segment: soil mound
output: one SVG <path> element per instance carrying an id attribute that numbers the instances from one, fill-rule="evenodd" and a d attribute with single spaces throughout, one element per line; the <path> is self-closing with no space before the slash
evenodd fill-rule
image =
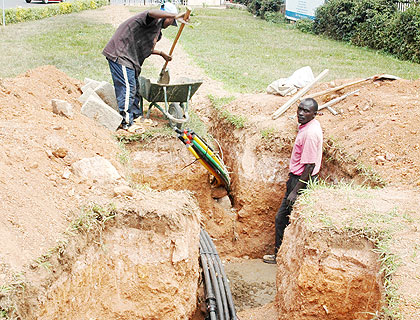
<path id="1" fill-rule="evenodd" d="M 79 81 L 70 78 L 65 74 L 52 66 L 43 66 L 12 79 L 1 79 L 0 84 L 0 128 L 1 132 L 0 139 L 2 147 L 0 151 L 0 182 L 4 187 L 0 189 L 3 217 L 0 227 L 0 240 L 3 245 L 0 257 L 1 263 L 6 263 L 15 268 L 20 268 L 30 259 L 40 255 L 55 244 L 56 234 L 65 230 L 72 216 L 71 210 L 77 211 L 81 204 L 93 199 L 100 201 L 100 186 L 91 181 L 84 181 L 72 174 L 67 173 L 73 163 L 84 158 L 99 155 L 105 157 L 118 168 L 122 168 L 117 161 L 118 146 L 112 139 L 109 131 L 99 126 L 92 120 L 80 114 L 80 104 L 77 100 L 81 93 Z M 75 118 L 71 119 L 52 113 L 51 99 L 60 99 L 72 103 Z"/>

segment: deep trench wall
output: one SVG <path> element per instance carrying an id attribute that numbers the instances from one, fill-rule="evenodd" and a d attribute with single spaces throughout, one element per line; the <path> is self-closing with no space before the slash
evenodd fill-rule
<path id="1" fill-rule="evenodd" d="M 29 315 L 26 319 L 176 319 L 190 319 L 196 307 L 199 271 L 198 259 L 199 253 L 199 223 L 197 207 L 191 211 L 191 204 L 179 200 L 193 201 L 189 198 L 184 198 L 181 193 L 171 193 L 165 192 L 152 206 L 139 202 L 135 208 L 122 215 L 117 215 L 115 223 L 104 231 L 97 240 L 101 242 L 100 247 L 93 242 L 82 252 L 72 264 L 70 270 L 63 271 L 53 284 L 48 288 L 37 313 Z M 165 207 L 170 210 L 165 213 L 158 210 Z"/>
<path id="2" fill-rule="evenodd" d="M 222 144 L 224 161 L 229 168 L 231 173 L 232 194 L 237 215 L 235 223 L 236 240 L 233 244 L 232 250 L 233 254 L 246 255 L 255 258 L 259 258 L 265 254 L 274 252 L 274 218 L 283 198 L 288 174 L 288 169 L 291 147 L 290 138 L 284 139 L 280 137 L 267 141 L 261 136 L 260 129 L 252 128 L 238 129 L 222 119 L 211 128 L 212 133 Z"/>
<path id="3" fill-rule="evenodd" d="M 372 251 L 373 245 L 367 239 L 355 236 L 351 237 L 345 234 L 332 233 L 321 229 L 314 232 L 309 230 L 303 218 L 297 218 L 298 213 L 294 212 L 292 216 L 291 223 L 286 230 L 282 245 L 277 257 L 277 265 L 276 284 L 277 288 L 276 301 L 279 319 L 307 320 L 312 319 L 337 319 L 341 320 L 360 319 L 371 319 L 373 314 L 380 309 L 382 293 L 382 279 L 377 255 Z"/>

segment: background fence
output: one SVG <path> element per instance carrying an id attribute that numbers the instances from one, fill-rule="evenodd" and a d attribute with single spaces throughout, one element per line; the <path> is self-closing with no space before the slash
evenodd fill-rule
<path id="1" fill-rule="evenodd" d="M 420 5 L 420 0 L 402 0 L 397 2 L 398 10 L 403 11 L 407 10 L 409 7 L 417 5 Z"/>

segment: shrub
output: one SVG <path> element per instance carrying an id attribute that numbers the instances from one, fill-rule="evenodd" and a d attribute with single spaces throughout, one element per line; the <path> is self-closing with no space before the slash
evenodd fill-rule
<path id="1" fill-rule="evenodd" d="M 403 12 L 397 11 L 396 2 L 392 0 L 332 0 L 317 8 L 313 29 L 318 34 L 322 34 L 337 40 L 342 40 L 350 42 L 355 45 L 368 47 L 393 54 L 397 57 L 402 59 L 420 63 L 420 8 L 418 5 L 410 8 Z"/>
<path id="2" fill-rule="evenodd" d="M 278 13 L 280 10 L 284 2 L 284 0 L 250 0 L 248 4 L 247 3 L 248 11 L 249 11 L 253 14 L 262 18 L 265 19 L 267 13 Z M 273 16 L 274 15 L 269 16 L 272 18 Z"/>
<path id="3" fill-rule="evenodd" d="M 295 27 L 299 30 L 306 33 L 314 33 L 313 29 L 314 25 L 314 24 L 313 20 L 306 18 L 305 19 L 301 19 L 299 20 L 295 23 Z"/>
<path id="4" fill-rule="evenodd" d="M 410 8 L 403 12 L 398 13 L 389 25 L 388 37 L 386 39 L 386 45 L 389 52 L 402 59 L 409 60 L 420 64 L 420 6 L 416 6 Z"/>
<path id="5" fill-rule="evenodd" d="M 77 0 L 73 2 L 63 2 L 56 5 L 53 5 L 41 8 L 27 8 L 5 9 L 5 24 L 17 23 L 26 21 L 37 20 L 61 14 L 68 14 L 73 12 L 77 12 L 90 9 L 95 9 L 108 4 L 108 0 Z M 1 16 L 2 18 L 2 10 L 0 10 Z"/>
<path id="6" fill-rule="evenodd" d="M 370 24 L 376 20 L 376 22 L 384 21 L 392 16 L 396 11 L 396 6 L 393 1 L 385 0 L 332 0 L 327 2 L 316 10 L 314 24 L 314 31 L 318 34 L 323 34 L 334 39 L 339 40 L 350 41 L 355 38 L 364 38 L 364 34 L 360 34 L 361 30 L 370 30 L 368 26 L 364 27 L 360 24 Z M 378 16 L 384 17 L 377 19 Z M 380 28 L 384 28 L 381 24 Z"/>

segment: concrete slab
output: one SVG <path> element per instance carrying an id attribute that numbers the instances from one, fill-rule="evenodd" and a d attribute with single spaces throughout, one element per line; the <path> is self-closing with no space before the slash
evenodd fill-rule
<path id="1" fill-rule="evenodd" d="M 82 104 L 86 102 L 91 95 L 98 99 L 101 99 L 93 89 L 89 87 L 83 93 L 78 99 Z"/>
<path id="2" fill-rule="evenodd" d="M 81 89 L 83 93 L 89 88 L 93 89 L 94 90 L 102 83 L 99 81 L 88 78 L 85 78 L 84 80 L 85 84 Z"/>
<path id="3" fill-rule="evenodd" d="M 118 107 L 114 86 L 106 81 L 102 81 L 94 90 L 101 99 L 115 110 L 118 112 Z"/>
<path id="4" fill-rule="evenodd" d="M 81 113 L 88 117 L 93 119 L 97 121 L 102 125 L 107 128 L 113 131 L 117 130 L 122 120 L 122 116 L 116 111 L 104 102 L 93 95 L 90 95 L 86 102 L 82 106 Z"/>

